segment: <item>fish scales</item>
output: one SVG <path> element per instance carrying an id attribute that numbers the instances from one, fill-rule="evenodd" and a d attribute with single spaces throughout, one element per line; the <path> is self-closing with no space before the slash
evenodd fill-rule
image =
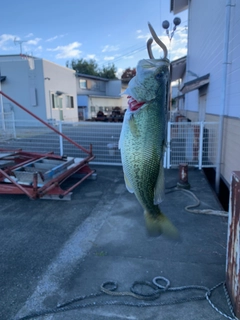
<path id="1" fill-rule="evenodd" d="M 163 199 L 164 195 L 164 173 L 163 162 L 166 133 L 166 127 L 168 95 L 169 73 L 169 62 L 166 58 L 161 60 L 142 60 L 138 63 L 136 76 L 130 82 L 128 87 L 125 92 L 129 95 L 129 107 L 126 111 L 119 143 L 125 180 L 127 189 L 134 194 L 144 210 L 147 228 L 150 235 L 156 236 L 162 233 L 169 236 L 174 237 L 177 235 L 177 230 L 165 216 L 161 211 L 158 205 Z M 136 109 L 130 107 L 134 104 L 140 108 Z"/>
<path id="2" fill-rule="evenodd" d="M 151 212 L 158 211 L 158 208 L 153 207 L 153 202 L 152 202 L 154 190 L 160 167 L 160 162 L 163 152 L 163 146 L 164 140 L 163 131 L 164 127 L 157 119 L 162 116 L 162 110 L 158 106 L 157 100 L 156 100 L 145 106 L 145 108 L 140 110 L 136 117 L 129 121 L 135 121 L 138 129 L 138 134 L 133 134 L 129 126 L 127 129 L 124 142 L 125 150 L 122 160 L 125 164 L 125 174 L 130 183 L 136 191 L 135 194 L 138 200 L 144 208 L 151 208 Z M 132 171 L 132 164 L 134 168 Z M 147 109 L 151 108 L 151 110 Z"/>

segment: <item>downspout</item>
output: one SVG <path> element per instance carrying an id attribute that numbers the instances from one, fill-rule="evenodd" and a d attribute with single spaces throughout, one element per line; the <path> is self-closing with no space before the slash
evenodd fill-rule
<path id="1" fill-rule="evenodd" d="M 4 132 L 6 130 L 5 125 L 4 110 L 3 103 L 3 99 L 1 94 L 0 97 L 0 110 L 2 121 L 2 128 Z M 2 90 L 2 83 L 0 78 L 0 91 Z M 0 76 L 1 78 L 1 69 L 0 71 Z"/>
<path id="2" fill-rule="evenodd" d="M 220 109 L 219 120 L 219 131 L 218 138 L 219 136 L 217 155 L 216 171 L 215 182 L 215 190 L 218 195 L 219 193 L 220 179 L 221 169 L 222 147 L 223 135 L 224 117 L 226 101 L 226 97 L 227 75 L 228 60 L 229 42 L 230 25 L 231 7 L 231 0 L 226 0 L 226 4 L 225 25 L 224 44 L 223 53 L 223 57 L 222 78 L 222 89 Z"/>

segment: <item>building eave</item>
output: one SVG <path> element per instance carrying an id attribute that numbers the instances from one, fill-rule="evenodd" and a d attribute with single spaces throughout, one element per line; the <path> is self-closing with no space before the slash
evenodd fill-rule
<path id="1" fill-rule="evenodd" d="M 187 9 L 188 9 L 188 0 L 170 0 L 170 12 L 173 12 L 173 14 L 176 14 L 181 12 Z"/>
<path id="2" fill-rule="evenodd" d="M 183 87 L 179 90 L 184 94 L 197 89 L 201 88 L 203 86 L 208 84 L 210 80 L 210 73 L 200 77 L 199 77 L 195 79 L 188 82 L 184 83 Z"/>
<path id="3" fill-rule="evenodd" d="M 0 82 L 2 82 L 6 80 L 6 76 L 0 76 Z"/>
<path id="4" fill-rule="evenodd" d="M 186 69 L 186 56 L 183 57 L 178 59 L 171 62 L 170 67 L 171 77 L 171 81 L 175 81 L 179 79 L 182 79 L 185 73 Z"/>
<path id="5" fill-rule="evenodd" d="M 96 80 L 100 80 L 105 82 L 109 82 L 111 80 L 109 79 L 100 77 L 91 75 L 84 74 L 76 72 L 76 77 L 78 78 L 91 79 Z M 114 80 L 116 79 L 111 79 Z"/>

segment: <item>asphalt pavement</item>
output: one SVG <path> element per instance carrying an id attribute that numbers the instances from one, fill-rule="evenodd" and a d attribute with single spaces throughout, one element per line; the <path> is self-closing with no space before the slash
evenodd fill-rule
<path id="1" fill-rule="evenodd" d="M 219 320 L 225 318 L 213 308 L 205 298 L 206 288 L 212 288 L 225 280 L 226 249 L 227 241 L 227 218 L 218 216 L 186 212 L 185 207 L 194 203 L 193 196 L 182 191 L 172 191 L 178 180 L 178 169 L 166 170 L 166 196 L 161 208 L 179 230 L 180 240 L 174 241 L 163 237 L 149 238 L 145 229 L 143 211 L 135 197 L 126 190 L 121 167 L 93 166 L 97 171 L 97 179 L 85 181 L 74 190 L 71 201 L 31 200 L 22 195 L 0 195 L 0 294 L 0 320 L 31 319 L 52 320 L 73 320 L 77 319 L 101 320 L 105 319 L 168 320 L 186 319 L 191 320 Z M 223 210 L 202 172 L 194 169 L 189 169 L 189 181 L 192 191 L 201 201 L 200 209 Z M 230 315 L 222 284 L 211 292 L 211 299 L 218 310 Z M 153 279 L 164 287 L 162 289 L 152 284 Z M 107 289 L 107 293 L 101 292 L 101 287 Z M 169 288 L 165 286 L 170 281 Z M 117 286 L 116 291 L 110 291 Z"/>

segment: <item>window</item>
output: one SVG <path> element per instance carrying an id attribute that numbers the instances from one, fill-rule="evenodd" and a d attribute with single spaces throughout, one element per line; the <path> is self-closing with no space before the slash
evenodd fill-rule
<path id="1" fill-rule="evenodd" d="M 62 109 L 62 97 L 54 94 L 53 92 L 51 95 L 52 104 L 52 108 L 54 109 L 57 108 Z"/>
<path id="2" fill-rule="evenodd" d="M 37 96 L 37 89 L 33 87 L 30 87 L 30 94 L 31 104 L 32 106 L 36 106 L 38 105 Z"/>
<path id="3" fill-rule="evenodd" d="M 51 94 L 52 100 L 52 108 L 56 108 L 55 95 L 53 94 Z"/>
<path id="4" fill-rule="evenodd" d="M 87 80 L 85 79 L 80 79 L 79 81 L 79 85 L 81 89 L 87 89 Z"/>
<path id="5" fill-rule="evenodd" d="M 100 86 L 99 81 L 96 81 L 92 80 L 91 83 L 92 85 L 91 86 L 92 90 L 94 90 L 98 91 L 100 88 Z"/>
<path id="6" fill-rule="evenodd" d="M 69 108 L 74 108 L 74 100 L 73 96 L 68 96 L 67 94 L 66 99 L 67 99 L 66 102 L 66 107 Z"/>

